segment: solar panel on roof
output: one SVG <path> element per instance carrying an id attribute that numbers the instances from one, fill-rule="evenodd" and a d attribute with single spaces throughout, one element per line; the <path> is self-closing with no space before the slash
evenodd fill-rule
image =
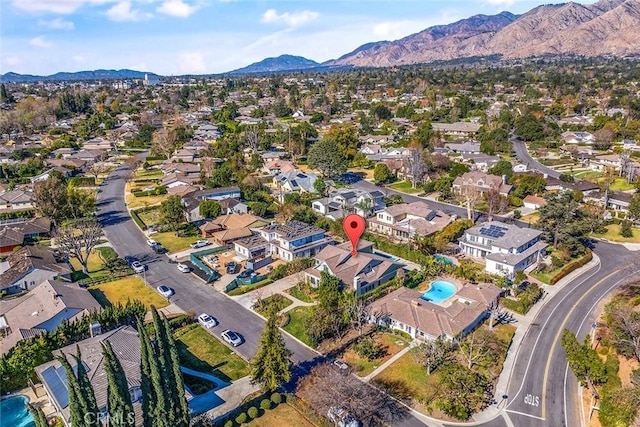
<path id="1" fill-rule="evenodd" d="M 61 367 L 57 369 L 52 366 L 42 371 L 41 375 L 43 379 L 47 384 L 55 400 L 57 401 L 60 408 L 66 408 L 69 404 L 69 398 L 67 386 L 66 375 L 64 368 Z"/>

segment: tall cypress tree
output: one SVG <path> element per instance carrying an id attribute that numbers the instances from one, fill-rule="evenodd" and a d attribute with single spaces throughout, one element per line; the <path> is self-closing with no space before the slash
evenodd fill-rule
<path id="1" fill-rule="evenodd" d="M 155 407 L 157 400 L 151 377 L 151 363 L 155 363 L 155 359 L 153 355 L 153 351 L 148 334 L 141 319 L 138 319 L 138 327 L 141 349 L 141 363 L 140 367 L 142 399 L 142 407 L 144 427 L 154 427 L 154 421 Z"/>
<path id="2" fill-rule="evenodd" d="M 33 404 L 28 404 L 28 410 L 32 415 L 34 419 L 35 427 L 49 427 L 49 425 L 45 415 L 41 407 L 32 405 Z"/>
<path id="3" fill-rule="evenodd" d="M 107 377 L 108 384 L 107 388 L 108 402 L 109 426 L 120 427 L 131 426 L 135 426 L 135 420 L 132 403 L 127 380 L 124 370 L 119 360 L 116 356 L 110 342 L 108 341 L 102 343 L 104 362 L 104 366 Z"/>
<path id="4" fill-rule="evenodd" d="M 64 355 L 56 357 L 56 360 L 64 367 L 66 374 L 69 403 L 69 407 L 70 421 L 73 426 L 85 426 L 86 424 L 84 417 L 86 407 L 85 409 L 83 406 L 83 402 L 77 378 L 70 364 Z"/>
<path id="5" fill-rule="evenodd" d="M 85 410 L 84 414 L 94 414 L 95 420 L 99 415 L 99 410 L 93 388 L 88 378 L 86 369 L 82 361 L 79 347 L 77 344 L 76 349 L 76 355 L 74 356 L 77 366 L 76 368 L 80 394 L 83 400 L 83 406 Z"/>
<path id="6" fill-rule="evenodd" d="M 167 335 L 162 322 L 156 308 L 152 306 L 151 308 L 154 328 L 155 332 L 155 339 L 154 343 L 155 357 L 159 371 L 162 390 L 165 398 L 166 416 L 167 423 L 171 426 L 176 426 L 177 401 L 173 384 L 173 376 L 171 368 L 167 339 Z"/>
<path id="7" fill-rule="evenodd" d="M 268 314 L 266 326 L 261 338 L 260 345 L 257 353 L 251 361 L 251 373 L 252 383 L 259 384 L 264 391 L 271 391 L 276 389 L 283 384 L 289 381 L 291 377 L 289 357 L 293 354 L 286 348 L 284 340 L 276 323 L 277 313 L 273 308 Z"/>
<path id="8" fill-rule="evenodd" d="M 171 370 L 173 375 L 173 384 L 172 384 L 176 401 L 176 408 L 177 412 L 174 420 L 178 422 L 174 425 L 188 427 L 189 425 L 189 410 L 184 390 L 184 380 L 180 366 L 179 357 L 175 341 L 168 321 L 166 317 L 163 318 L 163 326 L 167 340 L 167 347 L 169 350 L 169 358 L 171 366 Z"/>

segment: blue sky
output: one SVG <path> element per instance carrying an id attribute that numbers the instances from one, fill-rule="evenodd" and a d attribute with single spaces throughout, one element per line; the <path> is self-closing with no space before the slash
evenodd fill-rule
<path id="1" fill-rule="evenodd" d="M 165 75 L 218 73 L 238 68 L 268 57 L 287 53 L 306 57 L 320 62 L 340 56 L 367 42 L 398 39 L 433 25 L 446 24 L 478 13 L 493 14 L 506 10 L 516 13 L 522 13 L 544 2 L 529 0 L 284 0 L 277 1 L 261 0 L 0 0 L 0 73 L 13 72 L 44 75 L 62 71 L 128 68 Z"/>

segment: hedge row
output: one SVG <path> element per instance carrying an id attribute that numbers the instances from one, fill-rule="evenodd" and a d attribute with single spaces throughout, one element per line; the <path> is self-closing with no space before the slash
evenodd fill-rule
<path id="1" fill-rule="evenodd" d="M 140 217 L 138 211 L 139 210 L 131 210 L 130 213 L 133 220 L 139 228 L 143 231 L 144 231 L 148 228 L 144 222 Z"/>
<path id="2" fill-rule="evenodd" d="M 30 218 L 34 216 L 35 212 L 33 209 L 27 209 L 29 210 L 24 210 L 12 212 L 1 212 L 0 215 L 0 220 L 7 220 L 21 218 Z"/>
<path id="3" fill-rule="evenodd" d="M 154 188 L 155 189 L 144 191 L 133 191 L 132 194 L 136 197 L 141 197 L 167 194 L 167 187 L 165 186 L 158 186 Z"/>
<path id="4" fill-rule="evenodd" d="M 274 282 L 270 279 L 266 279 L 261 281 L 260 281 L 250 285 L 243 285 L 239 286 L 232 290 L 228 292 L 228 296 L 235 296 L 242 295 L 249 292 L 254 290 L 268 285 Z"/>
<path id="5" fill-rule="evenodd" d="M 550 280 L 550 285 L 554 285 L 560 280 L 575 270 L 583 266 L 592 260 L 593 257 L 591 249 L 586 249 L 586 254 L 581 258 L 569 264 L 563 268 L 554 276 Z"/>

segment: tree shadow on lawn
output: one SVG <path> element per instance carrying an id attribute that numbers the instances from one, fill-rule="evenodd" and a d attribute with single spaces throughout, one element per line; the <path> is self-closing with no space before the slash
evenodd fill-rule
<path id="1" fill-rule="evenodd" d="M 194 370 L 212 375 L 225 382 L 230 383 L 233 381 L 230 377 L 218 369 L 229 363 L 225 361 L 214 365 L 209 364 L 209 363 L 199 358 L 188 349 L 187 345 L 180 341 L 176 341 L 176 345 L 178 352 L 181 364 L 186 367 Z"/>

